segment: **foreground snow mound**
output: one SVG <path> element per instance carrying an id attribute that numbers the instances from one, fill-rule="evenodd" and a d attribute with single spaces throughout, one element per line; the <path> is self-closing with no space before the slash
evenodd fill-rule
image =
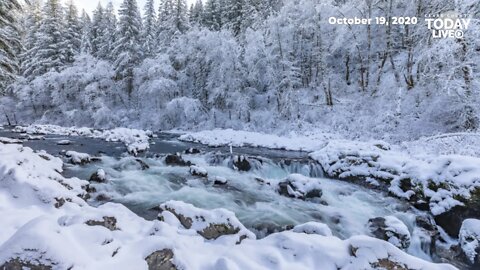
<path id="1" fill-rule="evenodd" d="M 165 221 L 148 221 L 139 217 L 122 205 L 113 203 L 107 203 L 97 208 L 89 206 L 80 197 L 84 196 L 83 186 L 87 182 L 74 178 L 64 178 L 59 173 L 62 168 L 62 161 L 43 152 L 37 154 L 27 147 L 0 144 L 0 211 L 2 215 L 0 235 L 0 269 L 17 269 L 37 267 L 41 269 L 185 269 L 301 269 L 335 269 L 456 269 L 450 265 L 430 263 L 408 255 L 387 242 L 365 236 L 357 236 L 344 240 L 331 236 L 326 226 L 318 224 L 298 225 L 295 230 L 273 234 L 259 241 L 240 223 L 233 213 L 223 209 L 208 211 L 180 202 L 169 201 L 161 206 L 165 209 L 162 214 Z M 223 234 L 217 238 L 208 239 L 211 234 L 212 224 L 229 225 L 236 230 L 236 234 Z M 247 236 L 239 243 L 242 234 Z M 58 198 L 64 199 L 60 205 Z"/>
<path id="2" fill-rule="evenodd" d="M 456 206 L 462 206 L 468 203 L 480 186 L 480 158 L 454 155 L 440 156 L 411 156 L 401 152 L 390 150 L 386 145 L 375 143 L 369 143 L 345 141 L 331 141 L 321 150 L 311 153 L 310 157 L 318 161 L 322 166 L 328 176 L 355 181 L 369 185 L 373 183 L 377 187 L 383 187 L 395 196 L 407 199 L 420 208 L 426 207 L 435 215 L 439 215 L 450 210 Z"/>
<path id="3" fill-rule="evenodd" d="M 313 151 L 318 149 L 325 145 L 327 140 L 331 139 L 332 135 L 319 133 L 309 136 L 292 135 L 291 137 L 282 137 L 274 135 L 246 131 L 227 129 L 217 129 L 215 130 L 209 130 L 192 133 L 188 133 L 180 136 L 179 140 L 183 141 L 200 143 L 214 147 L 226 146 L 243 147 L 262 147 L 274 149 L 281 149 L 297 151 Z"/>
<path id="4" fill-rule="evenodd" d="M 102 139 L 111 142 L 121 142 L 125 144 L 129 153 L 136 155 L 140 152 L 146 151 L 149 147 L 149 138 L 153 136 L 153 132 L 134 129 L 124 128 L 117 128 L 103 131 L 84 127 L 76 128 L 78 127 L 64 127 L 53 125 L 32 125 L 27 127 L 17 126 L 14 130 L 17 132 L 32 134 L 38 134 L 45 135 L 50 134 L 68 136 L 82 136 Z"/>
<path id="5" fill-rule="evenodd" d="M 61 175 L 63 164 L 61 159 L 52 156 L 42 151 L 37 153 L 30 148 L 19 145 L 7 145 L 0 143 L 0 187 L 2 192 L 7 194 L 22 203 L 28 205 L 36 205 L 40 203 L 55 205 L 59 207 L 66 201 L 74 202 L 80 205 L 85 205 L 84 201 L 78 197 L 86 195 L 85 188 L 89 182 L 74 178 L 65 178 Z"/>
<path id="6" fill-rule="evenodd" d="M 179 201 L 168 201 L 160 206 L 162 212 L 160 215 L 161 219 L 174 226 L 180 226 L 188 230 L 192 230 L 208 240 L 215 240 L 218 242 L 234 244 L 239 243 L 245 239 L 255 239 L 255 235 L 244 226 L 236 217 L 234 213 L 224 209 L 205 210 L 194 207 L 196 206 Z"/>
<path id="7" fill-rule="evenodd" d="M 480 220 L 474 219 L 467 219 L 463 221 L 462 226 L 460 230 L 459 237 L 461 247 L 464 253 L 472 264 L 480 266 Z"/>
<path id="8" fill-rule="evenodd" d="M 306 222 L 308 223 L 301 224 L 294 227 L 292 231 L 294 232 L 301 233 L 312 234 L 316 234 L 324 236 L 331 236 L 333 235 L 331 230 L 326 224 L 315 222 Z"/>

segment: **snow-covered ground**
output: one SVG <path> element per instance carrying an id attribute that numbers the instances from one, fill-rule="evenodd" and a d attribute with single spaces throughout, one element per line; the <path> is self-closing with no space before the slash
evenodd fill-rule
<path id="1" fill-rule="evenodd" d="M 244 228 L 230 211 L 222 209 L 207 211 L 179 202 L 169 202 L 162 206 L 163 221 L 147 221 L 139 217 L 123 206 L 115 203 L 107 203 L 97 208 L 90 206 L 82 199 L 86 194 L 88 182 L 75 178 L 66 178 L 61 175 L 62 161 L 44 152 L 36 153 L 28 147 L 0 144 L 0 209 L 2 213 L 2 229 L 0 233 L 0 265 L 9 266 L 18 263 L 25 266 L 46 265 L 56 269 L 145 269 L 153 264 L 172 263 L 178 269 L 317 269 L 320 265 L 324 269 L 364 269 L 392 267 L 411 269 L 456 269 L 446 264 L 433 264 L 411 256 L 387 242 L 366 236 L 355 236 L 345 240 L 332 236 L 323 225 L 308 224 L 289 231 L 273 234 L 261 240 L 255 240 L 253 234 Z M 225 240 L 224 236 L 207 239 L 206 228 L 216 228 L 215 224 L 233 228 L 235 233 L 245 234 L 240 243 Z"/>
<path id="2" fill-rule="evenodd" d="M 193 142 L 204 144 L 214 147 L 224 146 L 243 147 L 261 147 L 275 149 L 280 149 L 302 151 L 313 151 L 323 147 L 327 141 L 336 138 L 336 136 L 328 133 L 315 133 L 308 136 L 291 133 L 288 137 L 262 133 L 229 129 L 217 129 L 213 130 L 208 130 L 197 132 L 182 134 L 179 139 L 182 141 Z"/>

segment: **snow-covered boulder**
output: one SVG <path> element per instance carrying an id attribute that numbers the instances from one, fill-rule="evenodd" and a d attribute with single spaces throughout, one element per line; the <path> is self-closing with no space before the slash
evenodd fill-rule
<path id="1" fill-rule="evenodd" d="M 332 236 L 332 232 L 330 228 L 325 224 L 316 222 L 306 222 L 308 223 L 301 224 L 294 227 L 292 231 L 294 232 L 301 233 L 312 234 L 316 234 L 324 236 Z"/>
<path id="2" fill-rule="evenodd" d="M 174 270 L 178 269 L 175 265 L 173 261 L 174 254 L 172 250 L 170 249 L 163 249 L 154 252 L 147 256 L 145 259 L 148 265 L 148 269 L 151 270 Z"/>
<path id="3" fill-rule="evenodd" d="M 227 184 L 228 182 L 229 181 L 225 178 L 220 176 L 216 176 L 212 178 L 214 185 L 219 186 L 223 186 Z"/>
<path id="4" fill-rule="evenodd" d="M 62 146 L 71 145 L 72 143 L 72 141 L 68 140 L 61 140 L 57 142 L 57 145 L 64 145 Z"/>
<path id="5" fill-rule="evenodd" d="M 462 224 L 459 235 L 459 239 L 460 245 L 464 253 L 470 262 L 471 263 L 480 268 L 480 220 L 476 219 L 465 219 Z"/>
<path id="6" fill-rule="evenodd" d="M 246 156 L 240 155 L 241 156 L 235 155 L 237 156 L 234 156 L 232 161 L 232 165 L 235 170 L 242 171 L 249 171 L 252 167 L 249 161 Z"/>
<path id="7" fill-rule="evenodd" d="M 98 219 L 92 219 L 85 222 L 88 226 L 102 226 L 110 230 L 111 231 L 118 230 L 117 225 L 116 227 L 117 222 L 116 218 L 111 216 L 103 216 L 101 220 L 97 218 Z"/>
<path id="8" fill-rule="evenodd" d="M 165 157 L 165 164 L 171 166 L 190 166 L 193 164 L 189 161 L 185 161 L 180 154 L 176 153 L 177 154 L 170 154 Z"/>
<path id="9" fill-rule="evenodd" d="M 103 183 L 107 180 L 105 171 L 103 169 L 99 169 L 91 175 L 89 179 L 90 182 L 94 182 Z"/>
<path id="10" fill-rule="evenodd" d="M 277 190 L 281 195 L 294 198 L 303 199 L 301 200 L 316 198 L 320 198 L 322 195 L 320 180 L 315 178 L 311 178 L 304 176 L 300 174 L 291 174 L 284 180 L 279 183 Z"/>
<path id="11" fill-rule="evenodd" d="M 195 231 L 207 240 L 214 240 L 218 239 L 223 242 L 238 243 L 245 239 L 255 239 L 255 235 L 241 224 L 235 215 L 235 214 L 225 209 L 204 210 L 183 202 L 177 201 L 169 201 L 159 206 L 162 211 L 159 216 L 164 221 L 170 224 L 180 223 L 183 228 Z"/>
<path id="12" fill-rule="evenodd" d="M 387 216 L 383 217 L 379 217 L 368 220 L 368 228 L 373 236 L 380 239 L 387 241 L 391 243 L 395 246 L 399 248 L 405 249 L 409 247 L 411 240 L 411 236 L 407 226 L 404 223 L 394 216 Z"/>
<path id="13" fill-rule="evenodd" d="M 200 154 L 201 152 L 202 151 L 196 148 L 189 148 L 185 150 L 184 153 L 187 154 Z"/>
<path id="14" fill-rule="evenodd" d="M 206 169 L 205 168 L 193 165 L 191 165 L 189 171 L 192 176 L 207 177 L 208 175 L 208 173 Z"/>
<path id="15" fill-rule="evenodd" d="M 65 156 L 69 158 L 71 163 L 74 164 L 78 164 L 83 165 L 91 162 L 91 157 L 90 155 L 86 153 L 82 153 L 74 151 L 67 151 L 66 153 L 65 151 Z"/>

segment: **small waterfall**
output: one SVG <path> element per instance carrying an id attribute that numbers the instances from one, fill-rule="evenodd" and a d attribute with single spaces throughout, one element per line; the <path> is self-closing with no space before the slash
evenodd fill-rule
<path id="1" fill-rule="evenodd" d="M 322 166 L 316 162 L 312 160 L 304 159 L 301 159 L 297 160 L 281 160 L 278 164 L 281 168 L 285 170 L 290 174 L 296 173 L 301 174 L 308 177 L 320 178 L 324 178 L 324 174 Z"/>

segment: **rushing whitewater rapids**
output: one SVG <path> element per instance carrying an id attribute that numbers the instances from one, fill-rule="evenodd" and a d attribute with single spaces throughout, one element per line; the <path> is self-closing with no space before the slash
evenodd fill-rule
<path id="1" fill-rule="evenodd" d="M 234 212 L 241 222 L 261 239 L 271 233 L 284 230 L 293 226 L 311 221 L 317 221 L 327 224 L 332 230 L 334 235 L 343 239 L 356 235 L 369 234 L 367 224 L 369 220 L 377 217 L 394 216 L 406 224 L 411 235 L 411 244 L 406 251 L 414 256 L 431 261 L 438 261 L 438 258 L 430 248 L 430 240 L 421 229 L 416 227 L 416 217 L 428 215 L 399 200 L 389 197 L 385 194 L 341 181 L 324 178 L 320 165 L 307 158 L 307 153 L 263 149 L 259 148 L 233 148 L 231 154 L 229 148 L 211 148 L 196 144 L 177 141 L 174 135 L 162 134 L 154 139 L 149 151 L 143 157 L 135 157 L 125 154 L 125 148 L 122 144 L 89 138 L 52 135 L 45 135 L 45 140 L 30 140 L 25 142 L 25 146 L 55 154 L 65 150 L 72 150 L 102 157 L 97 161 L 83 165 L 65 164 L 64 176 L 87 179 L 100 168 L 105 172 L 107 182 L 91 184 L 96 190 L 89 202 L 93 205 L 101 205 L 107 200 L 123 204 L 142 217 L 152 220 L 158 216 L 158 205 L 170 200 L 179 200 L 206 209 L 225 208 Z M 293 173 L 319 179 L 322 192 L 321 198 L 303 200 L 286 197 L 279 194 L 274 186 Z M 191 147 L 199 148 L 201 153 L 194 154 L 181 154 L 184 159 L 208 171 L 208 178 L 192 176 L 188 166 L 167 166 L 164 159 L 165 154 L 181 152 Z M 256 161 L 251 170 L 244 172 L 232 169 L 230 161 L 235 154 L 254 156 Z M 0 130 L 0 136 L 19 137 L 19 133 L 14 133 L 7 130 Z M 223 179 L 227 184 L 214 184 L 215 179 Z M 57 144 L 69 139 L 70 145 Z"/>

